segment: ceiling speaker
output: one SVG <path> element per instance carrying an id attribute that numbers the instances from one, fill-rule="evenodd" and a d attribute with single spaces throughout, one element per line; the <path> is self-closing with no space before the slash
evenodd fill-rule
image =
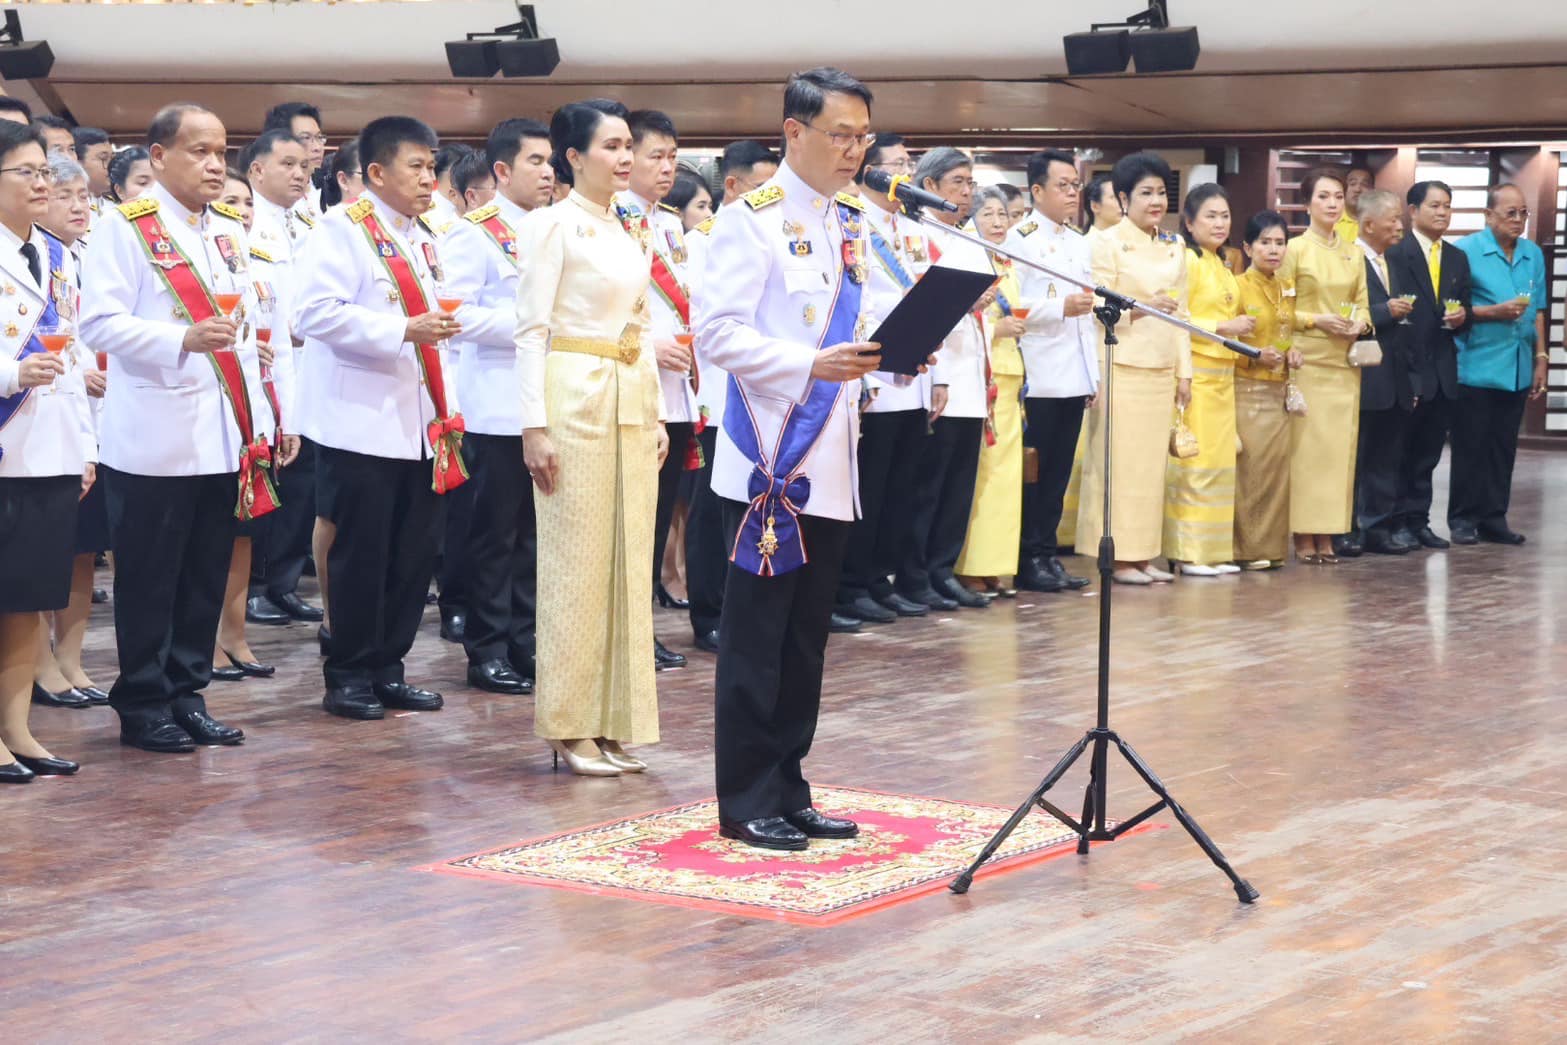
<path id="1" fill-rule="evenodd" d="M 1130 57 L 1129 31 L 1111 31 L 1083 32 L 1064 35 L 1063 42 L 1069 75 L 1077 76 L 1120 73 L 1125 71 Z"/>
<path id="2" fill-rule="evenodd" d="M 12 44 L 0 45 L 0 77 L 7 79 L 43 79 L 47 77 L 55 60 L 50 45 L 44 40 Z"/>
<path id="3" fill-rule="evenodd" d="M 1138 30 L 1129 34 L 1131 53 L 1138 73 L 1189 71 L 1195 69 L 1200 51 L 1197 27 Z"/>
<path id="4" fill-rule="evenodd" d="M 501 74 L 507 77 L 537 77 L 550 75 L 561 61 L 558 46 L 554 38 L 520 39 L 495 41 L 494 45 Z"/>

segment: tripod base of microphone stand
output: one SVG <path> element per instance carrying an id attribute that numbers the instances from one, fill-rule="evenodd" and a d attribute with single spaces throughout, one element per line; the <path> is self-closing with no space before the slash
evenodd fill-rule
<path id="1" fill-rule="evenodd" d="M 1217 846 L 1190 815 L 1176 802 L 1160 779 L 1127 742 L 1111 729 L 1092 728 L 1070 748 L 985 848 L 971 866 L 953 881 L 949 890 L 960 895 L 967 892 L 978 869 L 994 855 L 1035 805 L 1067 826 L 1078 836 L 1077 853 L 1088 854 L 1091 841 L 1114 841 L 1166 808 L 1210 859 L 1230 880 L 1239 901 L 1249 904 L 1260 898 L 1258 891 L 1235 872 Z M 1128 819 L 1109 827 L 1105 818 L 1107 754 L 1112 744 L 1159 800 Z M 1047 793 L 1084 753 L 1091 751 L 1091 766 L 1081 818 L 1075 818 L 1044 798 Z"/>

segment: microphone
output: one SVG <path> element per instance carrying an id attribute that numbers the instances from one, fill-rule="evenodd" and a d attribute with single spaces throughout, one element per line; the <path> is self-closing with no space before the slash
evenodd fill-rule
<path id="1" fill-rule="evenodd" d="M 889 201 L 900 202 L 911 208 L 925 207 L 948 212 L 957 212 L 959 207 L 935 194 L 914 186 L 908 175 L 891 176 L 886 172 L 872 167 L 864 171 L 863 184 L 876 191 L 885 193 Z"/>

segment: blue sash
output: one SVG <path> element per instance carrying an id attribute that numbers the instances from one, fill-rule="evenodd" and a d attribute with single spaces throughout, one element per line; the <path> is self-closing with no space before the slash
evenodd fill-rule
<path id="1" fill-rule="evenodd" d="M 902 265 L 891 246 L 874 228 L 869 228 L 869 234 L 871 249 L 886 271 L 901 288 L 906 291 L 914 285 L 915 280 Z"/>
<path id="2" fill-rule="evenodd" d="M 838 382 L 813 381 L 804 405 L 790 405 L 771 456 L 763 450 L 761 437 L 751 405 L 737 378 L 729 376 L 723 429 L 740 452 L 755 465 L 748 482 L 749 504 L 731 551 L 730 562 L 758 576 L 778 576 L 803 566 L 809 560 L 797 520 L 810 497 L 810 479 L 800 472 L 823 431 L 845 387 Z M 841 266 L 838 286 L 818 347 L 852 341 L 859 315 L 862 287 L 850 265 Z M 861 216 L 840 201 L 835 204 L 848 258 L 860 234 Z"/>
<path id="3" fill-rule="evenodd" d="M 36 332 L 38 326 L 47 325 L 52 326 L 57 320 L 57 310 L 53 295 L 54 285 L 53 273 L 63 271 L 64 244 L 52 236 L 45 235 L 48 251 L 48 268 L 45 274 L 45 303 L 37 323 L 15 358 L 19 362 L 32 355 L 46 351 Z M 24 388 L 13 395 L 0 398 L 0 430 L 4 429 L 23 405 L 32 392 L 32 388 Z M 4 447 L 0 445 L 0 460 L 4 457 Z"/>

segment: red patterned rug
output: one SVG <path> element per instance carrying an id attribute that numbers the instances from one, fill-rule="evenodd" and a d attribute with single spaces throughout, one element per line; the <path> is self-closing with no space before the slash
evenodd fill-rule
<path id="1" fill-rule="evenodd" d="M 586 892 L 816 926 L 831 925 L 941 890 L 974 859 L 1011 812 L 1005 808 L 845 788 L 813 788 L 816 806 L 828 814 L 848 816 L 860 823 L 861 837 L 843 841 L 815 840 L 807 852 L 768 852 L 717 836 L 715 803 L 712 799 L 501 847 L 418 869 Z M 1076 839 L 1061 823 L 1039 811 L 1026 818 L 979 877 L 1000 873 L 1072 852 Z"/>

